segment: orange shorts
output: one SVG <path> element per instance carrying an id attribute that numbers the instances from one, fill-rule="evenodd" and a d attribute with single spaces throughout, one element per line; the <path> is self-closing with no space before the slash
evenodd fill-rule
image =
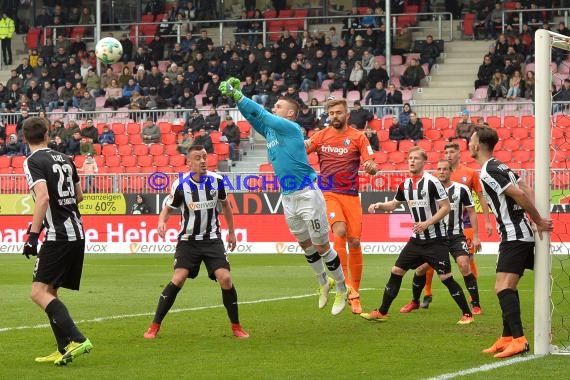
<path id="1" fill-rule="evenodd" d="M 327 207 L 327 216 L 331 229 L 335 222 L 344 222 L 347 226 L 347 237 L 354 238 L 360 238 L 362 230 L 362 208 L 359 195 L 357 196 L 328 192 L 323 192 Z"/>
<path id="2" fill-rule="evenodd" d="M 475 247 L 474 247 L 472 242 L 474 233 L 473 232 L 473 228 L 471 227 L 467 228 L 464 228 L 464 235 L 465 235 L 469 253 L 472 255 L 476 253 Z"/>

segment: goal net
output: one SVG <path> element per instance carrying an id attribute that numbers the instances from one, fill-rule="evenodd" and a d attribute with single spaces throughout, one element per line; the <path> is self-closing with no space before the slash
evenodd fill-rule
<path id="1" fill-rule="evenodd" d="M 570 61 L 563 61 L 555 74 L 551 68 L 552 54 L 568 54 L 570 50 L 570 37 L 539 29 L 535 34 L 535 67 L 536 71 L 535 96 L 535 198 L 538 211 L 543 215 L 551 214 L 555 228 L 553 233 L 547 239 L 536 239 L 535 272 L 535 295 L 534 310 L 535 333 L 534 346 L 535 354 L 546 354 L 551 353 L 570 354 L 570 104 L 566 103 L 553 102 L 553 85 L 559 90 L 568 74 L 563 65 L 570 66 Z"/>

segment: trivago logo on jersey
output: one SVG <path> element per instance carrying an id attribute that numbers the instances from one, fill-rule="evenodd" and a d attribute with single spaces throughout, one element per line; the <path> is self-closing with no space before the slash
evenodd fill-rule
<path id="1" fill-rule="evenodd" d="M 348 147 L 335 147 L 328 145 L 324 145 L 321 147 L 321 151 L 324 153 L 332 153 L 337 154 L 340 156 L 341 156 L 348 153 L 349 151 Z"/>

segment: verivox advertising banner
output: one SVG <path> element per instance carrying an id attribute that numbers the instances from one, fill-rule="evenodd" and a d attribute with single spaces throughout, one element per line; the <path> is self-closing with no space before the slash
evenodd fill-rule
<path id="1" fill-rule="evenodd" d="M 87 253 L 114 253 L 133 254 L 156 253 L 174 253 L 180 218 L 174 214 L 170 219 L 166 239 L 162 239 L 157 235 L 157 215 L 120 215 L 97 216 L 87 215 L 83 217 L 87 241 Z M 249 215 L 236 214 L 235 217 L 236 235 L 238 243 L 235 253 L 303 253 L 288 230 L 283 215 L 263 215 L 259 214 Z M 412 224 L 409 214 L 365 214 L 363 218 L 363 229 L 362 244 L 364 254 L 374 254 L 399 253 L 410 236 Z M 26 239 L 26 229 L 31 220 L 31 216 L 3 216 L 0 228 L 0 254 L 21 253 L 23 244 Z M 568 245 L 570 241 L 570 214 L 552 214 L 555 224 L 551 252 L 556 253 L 565 253 L 562 243 Z M 497 252 L 498 242 L 498 235 L 495 233 L 489 238 L 482 234 L 483 246 L 482 254 L 493 254 Z M 227 231 L 222 219 L 223 239 L 226 239 Z M 479 215 L 480 225 L 483 225 L 483 217 Z"/>

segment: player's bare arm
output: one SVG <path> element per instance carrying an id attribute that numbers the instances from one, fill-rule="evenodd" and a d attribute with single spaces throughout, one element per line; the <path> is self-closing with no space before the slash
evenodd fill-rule
<path id="1" fill-rule="evenodd" d="M 492 232 L 493 232 L 493 228 L 490 217 L 491 213 L 487 202 L 485 197 L 484 196 L 482 191 L 478 191 L 480 192 L 476 192 L 478 198 L 482 209 L 485 221 L 485 228 L 487 235 L 487 236 L 491 236 Z"/>
<path id="2" fill-rule="evenodd" d="M 417 234 L 422 232 L 426 230 L 429 226 L 439 222 L 450 212 L 451 208 L 450 203 L 448 199 L 444 199 L 439 201 L 438 202 L 439 209 L 433 216 L 427 220 L 423 222 L 419 222 L 414 224 L 412 231 Z"/>
<path id="3" fill-rule="evenodd" d="M 164 239 L 166 231 L 167 223 L 167 222 L 172 212 L 171 208 L 167 206 L 164 206 L 159 216 L 158 227 L 157 226 L 159 236 Z"/>
<path id="4" fill-rule="evenodd" d="M 45 217 L 49 204 L 49 197 L 48 190 L 46 182 L 42 181 L 35 184 L 33 188 L 35 202 L 35 206 L 33 216 L 30 232 L 35 233 L 39 233 L 41 230 L 43 221 Z"/>
<path id="5" fill-rule="evenodd" d="M 539 234 L 540 239 L 542 239 L 542 232 L 548 232 L 553 230 L 553 222 L 551 219 L 543 218 L 539 213 L 535 206 L 532 198 L 527 193 L 533 194 L 533 192 L 527 184 L 521 181 L 518 186 L 509 185 L 505 190 L 505 194 L 513 199 L 521 207 L 525 210 L 535 224 L 537 231 Z"/>
<path id="6" fill-rule="evenodd" d="M 78 204 L 82 202 L 84 198 L 83 192 L 81 187 L 80 183 L 76 183 L 78 184 L 75 184 L 75 193 L 76 203 Z"/>
<path id="7" fill-rule="evenodd" d="M 228 248 L 231 252 L 235 249 L 237 240 L 236 238 L 234 224 L 233 216 L 233 212 L 230 204 L 227 199 L 220 202 L 222 208 L 222 212 L 228 226 L 228 234 L 227 238 Z"/>
<path id="8" fill-rule="evenodd" d="M 386 212 L 391 212 L 398 208 L 403 202 L 398 201 L 394 199 L 387 202 L 382 202 L 374 203 L 369 206 L 368 211 L 370 213 L 375 213 L 375 210 L 380 210 Z"/>
<path id="9" fill-rule="evenodd" d="M 480 251 L 481 247 L 481 242 L 479 238 L 478 227 L 477 214 L 475 210 L 475 207 L 468 207 L 466 208 L 468 215 L 473 231 L 473 236 L 472 243 L 474 248 L 476 252 Z"/>

